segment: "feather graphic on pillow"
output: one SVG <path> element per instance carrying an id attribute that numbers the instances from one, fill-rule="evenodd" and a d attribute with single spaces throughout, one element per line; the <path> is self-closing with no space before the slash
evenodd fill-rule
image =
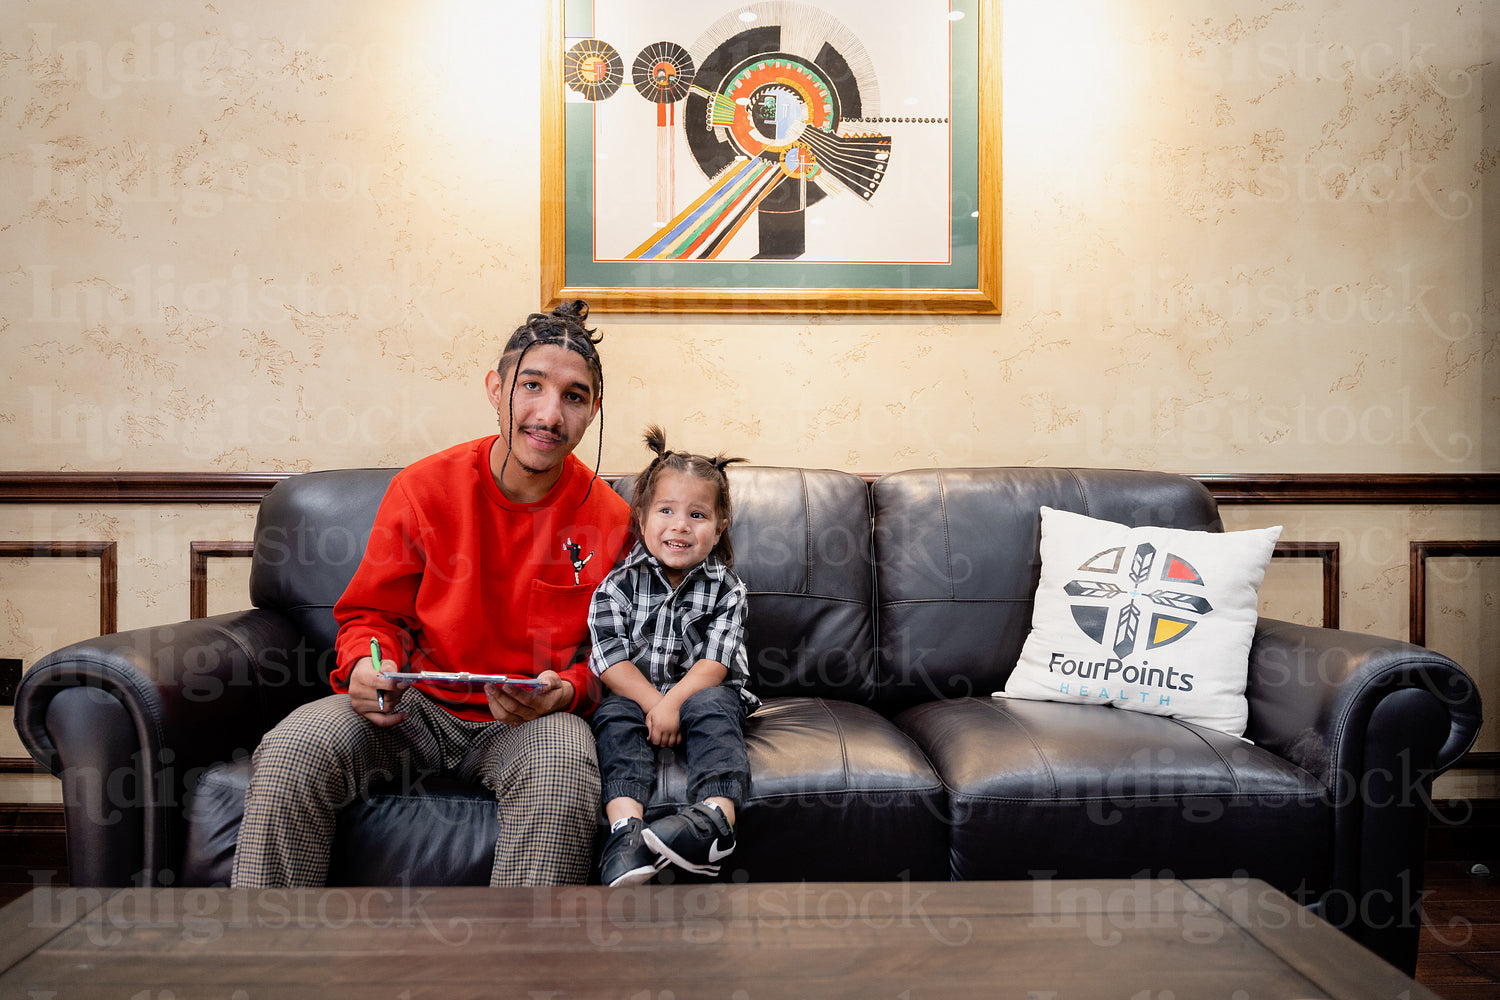
<path id="1" fill-rule="evenodd" d="M 1156 551 L 1155 547 L 1149 543 L 1141 543 L 1137 548 L 1133 558 L 1130 573 L 1131 581 L 1138 585 L 1143 584 L 1149 579 Z"/>
<path id="2" fill-rule="evenodd" d="M 1132 559 L 1129 575 L 1134 587 L 1129 605 L 1121 611 L 1117 624 L 1114 650 L 1117 656 L 1123 658 L 1134 650 L 1140 623 L 1141 614 L 1134 600 L 1139 588 L 1149 580 L 1156 550 L 1149 542 L 1138 545 Z"/>

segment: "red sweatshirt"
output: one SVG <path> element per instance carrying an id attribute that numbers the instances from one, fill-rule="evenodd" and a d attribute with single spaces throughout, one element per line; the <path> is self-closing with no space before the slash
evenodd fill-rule
<path id="1" fill-rule="evenodd" d="M 570 454 L 558 483 L 541 502 L 517 505 L 503 497 L 490 471 L 489 454 L 496 435 L 447 449 L 398 472 L 381 502 L 361 565 L 333 610 L 340 627 L 336 643 L 338 666 L 331 679 L 335 691 L 346 692 L 352 667 L 370 652 L 370 638 L 378 639 L 387 669 L 483 672 L 535 676 L 550 668 L 572 683 L 577 696 L 567 710 L 586 715 L 596 706 L 600 692 L 587 664 L 587 615 L 593 591 L 629 545 L 629 507 L 602 479 L 590 483 L 592 472 Z M 473 720 L 492 720 L 482 688 L 460 689 L 417 683 L 417 687 L 457 716 Z M 586 561 L 576 578 L 569 542 L 578 546 L 578 559 Z"/>

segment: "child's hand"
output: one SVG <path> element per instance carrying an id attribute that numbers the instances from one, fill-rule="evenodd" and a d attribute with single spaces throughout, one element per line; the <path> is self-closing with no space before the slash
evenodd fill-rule
<path id="1" fill-rule="evenodd" d="M 646 714 L 646 721 L 648 729 L 648 740 L 652 745 L 662 747 L 675 747 L 683 741 L 679 730 L 680 718 L 677 704 L 671 698 L 662 698 Z"/>

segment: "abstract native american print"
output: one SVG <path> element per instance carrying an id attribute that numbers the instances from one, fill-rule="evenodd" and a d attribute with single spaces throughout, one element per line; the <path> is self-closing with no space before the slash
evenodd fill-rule
<path id="1" fill-rule="evenodd" d="M 1097 643 L 1110 646 L 1118 657 L 1123 658 L 1136 651 L 1143 616 L 1149 615 L 1145 649 L 1154 649 L 1186 636 L 1197 623 L 1198 618 L 1213 610 L 1212 605 L 1203 594 L 1169 587 L 1205 587 L 1205 581 L 1187 560 L 1168 552 L 1161 561 L 1157 580 L 1160 585 L 1152 588 L 1153 574 L 1157 569 L 1157 548 L 1147 541 L 1136 545 L 1128 569 L 1122 569 L 1126 549 L 1125 545 L 1100 551 L 1079 566 L 1079 572 L 1111 577 L 1115 579 L 1074 579 L 1063 588 L 1071 598 L 1092 602 L 1071 605 L 1072 616 L 1080 629 Z M 1111 614 L 1115 616 L 1113 631 L 1109 627 Z"/>

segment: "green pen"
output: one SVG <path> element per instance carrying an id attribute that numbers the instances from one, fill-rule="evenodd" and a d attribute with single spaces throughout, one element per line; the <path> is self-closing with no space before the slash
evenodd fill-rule
<path id="1" fill-rule="evenodd" d="M 382 671 L 382 660 L 378 638 L 372 637 L 370 641 L 370 648 L 374 671 L 378 678 Z M 377 702 L 379 711 L 386 712 L 385 697 L 385 692 L 380 688 L 377 692 Z"/>

